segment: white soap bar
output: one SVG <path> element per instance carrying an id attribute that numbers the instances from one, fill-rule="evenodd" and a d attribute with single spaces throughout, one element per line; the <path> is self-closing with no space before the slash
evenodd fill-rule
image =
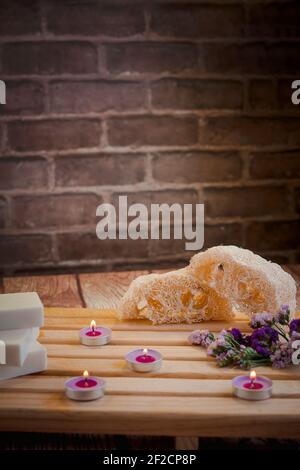
<path id="1" fill-rule="evenodd" d="M 39 328 L 35 327 L 35 328 L 0 331 L 0 341 L 3 341 L 5 344 L 6 360 L 5 364 L 9 366 L 22 366 L 34 341 L 36 340 L 39 334 Z"/>
<path id="2" fill-rule="evenodd" d="M 44 315 L 44 310 L 43 305 L 37 293 L 35 292 L 28 292 L 24 293 L 0 294 L 0 330 L 24 329 L 25 328 L 39 327 L 43 325 Z"/>
<path id="3" fill-rule="evenodd" d="M 0 380 L 8 379 L 11 378 L 43 371 L 47 368 L 47 353 L 45 348 L 39 343 L 36 340 L 32 345 L 27 357 L 22 366 L 18 367 L 14 366 L 0 365 Z"/>
<path id="4" fill-rule="evenodd" d="M 0 365 L 2 364 L 6 364 L 6 346 L 4 342 L 0 340 Z"/>

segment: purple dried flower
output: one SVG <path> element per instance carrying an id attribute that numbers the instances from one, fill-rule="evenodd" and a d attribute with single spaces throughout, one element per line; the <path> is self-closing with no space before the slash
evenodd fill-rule
<path id="1" fill-rule="evenodd" d="M 233 350 L 227 350 L 229 351 L 225 351 L 216 356 L 216 360 L 218 365 L 221 367 L 227 366 L 233 362 L 235 357 L 235 354 Z"/>
<path id="2" fill-rule="evenodd" d="M 196 344 L 205 347 L 209 346 L 209 345 L 214 339 L 214 337 L 212 333 L 211 333 L 207 330 L 195 330 L 189 335 L 188 340 L 191 344 Z"/>
<path id="3" fill-rule="evenodd" d="M 295 319 L 291 321 L 289 326 L 290 328 L 290 334 L 295 333 L 300 333 L 300 319 Z"/>
<path id="4" fill-rule="evenodd" d="M 278 341 L 278 333 L 272 328 L 268 326 L 265 326 L 254 331 L 251 336 L 251 347 L 258 353 L 265 357 L 269 357 L 275 345 Z"/>
<path id="5" fill-rule="evenodd" d="M 228 330 L 232 335 L 236 342 L 237 341 L 238 343 L 242 343 L 243 339 L 243 335 L 239 329 L 237 328 L 233 328 L 230 330 Z"/>
<path id="6" fill-rule="evenodd" d="M 292 331 L 290 334 L 290 336 L 293 341 L 296 340 L 300 339 L 300 333 L 296 332 L 297 331 Z"/>
<path id="7" fill-rule="evenodd" d="M 250 327 L 253 329 L 255 329 L 266 326 L 270 326 L 272 325 L 274 321 L 274 317 L 271 313 L 267 312 L 261 312 L 252 316 L 251 320 L 250 321 Z"/>
<path id="8" fill-rule="evenodd" d="M 294 350 L 291 346 L 290 342 L 287 342 L 283 343 L 279 343 L 278 347 L 275 350 L 271 355 L 270 357 L 272 364 L 273 368 L 284 368 L 292 364 L 292 355 Z"/>
<path id="9" fill-rule="evenodd" d="M 288 305 L 284 304 L 282 305 L 281 306 L 280 311 L 276 314 L 274 318 L 275 322 L 280 324 L 283 325 L 288 325 L 290 317 L 290 310 Z"/>

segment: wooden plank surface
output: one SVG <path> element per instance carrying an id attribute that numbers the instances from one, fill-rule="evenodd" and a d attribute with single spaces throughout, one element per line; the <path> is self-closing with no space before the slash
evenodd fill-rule
<path id="1" fill-rule="evenodd" d="M 3 279 L 3 287 L 5 293 L 26 292 L 30 292 L 34 291 L 38 293 L 42 301 L 45 306 L 74 307 L 82 307 L 83 303 L 81 299 L 78 287 L 78 283 L 76 275 L 58 275 L 36 276 L 8 277 Z"/>
<path id="2" fill-rule="evenodd" d="M 2 391 L 0 402 L 0 431 L 27 431 L 29 422 L 31 431 L 46 432 L 71 432 L 113 434 L 144 434 L 182 436 L 232 436 L 291 437 L 295 438 L 300 437 L 300 410 L 298 398 L 273 398 L 269 400 L 258 402 L 250 402 L 230 397 L 184 397 L 136 395 L 105 395 L 102 399 L 89 402 L 75 402 L 67 399 L 62 392 L 40 392 L 22 393 L 15 391 Z"/>
<path id="3" fill-rule="evenodd" d="M 190 331 L 197 328 L 207 328 L 215 331 L 234 326 L 244 331 L 250 331 L 245 317 L 241 316 L 231 323 L 221 322 L 207 322 L 191 325 L 169 325 L 155 326 L 146 320 L 122 322 L 116 318 L 115 309 L 121 296 L 133 278 L 142 273 L 137 271 L 132 273 L 96 274 L 81 274 L 77 281 L 76 276 L 33 276 L 29 278 L 4 278 L 3 291 L 37 290 L 47 305 L 45 326 L 40 333 L 40 340 L 48 350 L 48 369 L 43 373 L 0 382 L 0 431 L 27 431 L 29 421 L 31 431 L 44 432 L 64 432 L 99 433 L 135 435 L 169 435 L 178 437 L 178 446 L 192 443 L 194 449 L 197 444 L 196 436 L 237 436 L 285 437 L 300 438 L 300 368 L 294 367 L 283 370 L 258 367 L 257 372 L 273 379 L 274 385 L 273 398 L 263 402 L 248 402 L 232 397 L 231 379 L 244 371 L 230 368 L 219 368 L 203 349 L 188 344 L 187 337 Z M 101 400 L 85 403 L 74 402 L 65 398 L 63 386 L 65 380 L 71 376 L 80 374 L 87 368 L 91 373 L 104 377 L 107 383 L 106 394 Z M 137 346 L 156 347 L 162 352 L 164 359 L 162 368 L 157 372 L 143 375 L 128 370 L 123 356 L 128 350 Z M 97 348 L 80 345 L 78 339 L 78 330 L 89 324 L 92 319 L 103 325 L 113 327 L 112 343 Z M 298 282 L 300 278 L 299 267 L 288 267 Z M 74 308 L 61 308 L 66 305 Z"/>
<path id="4" fill-rule="evenodd" d="M 130 283 L 138 276 L 148 274 L 150 271 L 145 270 L 141 271 L 131 271 L 108 273 L 95 273 L 79 274 L 79 280 L 83 297 L 86 307 L 91 308 L 100 308 L 104 309 L 106 308 L 117 309 L 121 298 L 126 291 Z"/>

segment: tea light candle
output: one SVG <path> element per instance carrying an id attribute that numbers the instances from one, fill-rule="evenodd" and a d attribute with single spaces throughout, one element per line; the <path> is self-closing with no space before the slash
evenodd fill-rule
<path id="1" fill-rule="evenodd" d="M 272 381 L 264 376 L 256 376 L 255 370 L 251 370 L 250 376 L 237 376 L 232 380 L 233 392 L 236 397 L 248 400 L 263 400 L 271 397 L 272 393 Z"/>
<path id="2" fill-rule="evenodd" d="M 96 326 L 96 322 L 92 319 L 90 327 L 84 328 L 80 330 L 79 335 L 80 340 L 81 344 L 89 346 L 97 346 L 106 344 L 110 342 L 111 338 L 112 332 L 110 328 L 100 326 Z"/>
<path id="3" fill-rule="evenodd" d="M 65 392 L 67 397 L 73 400 L 82 401 L 89 401 L 98 399 L 104 395 L 105 386 L 105 382 L 103 379 L 95 377 L 90 377 L 88 371 L 84 371 L 82 377 L 74 377 L 70 379 L 65 382 Z"/>
<path id="4" fill-rule="evenodd" d="M 144 348 L 144 349 L 141 348 L 130 351 L 125 355 L 125 359 L 129 368 L 134 371 L 141 372 L 150 372 L 157 371 L 161 367 L 162 361 L 162 356 L 160 352 L 156 350 Z"/>

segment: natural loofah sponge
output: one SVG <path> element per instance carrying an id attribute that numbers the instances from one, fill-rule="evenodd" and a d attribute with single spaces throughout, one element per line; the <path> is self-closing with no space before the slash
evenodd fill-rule
<path id="1" fill-rule="evenodd" d="M 163 274 L 151 274 L 139 277 L 132 282 L 128 290 L 121 300 L 119 312 L 119 318 L 127 319 L 140 318 L 148 318 L 155 324 L 185 322 L 190 323 L 199 322 L 203 320 L 230 320 L 236 312 L 245 313 L 250 316 L 259 311 L 277 312 L 282 304 L 288 304 L 293 315 L 296 305 L 296 284 L 292 277 L 279 266 L 266 260 L 250 251 L 233 246 L 218 246 L 199 253 L 193 256 L 188 267 L 182 269 Z"/>
<path id="2" fill-rule="evenodd" d="M 277 312 L 282 304 L 288 304 L 292 314 L 295 312 L 296 304 L 296 284 L 293 278 L 277 264 L 266 260 L 260 256 L 255 254 L 249 250 L 239 248 L 235 246 L 217 246 L 195 255 L 191 258 L 189 267 L 187 269 L 192 277 L 199 280 L 223 296 L 230 300 L 234 312 L 242 312 L 251 316 L 251 314 L 262 311 Z"/>
<path id="3" fill-rule="evenodd" d="M 138 277 L 131 284 L 128 290 L 121 300 L 120 311 L 120 318 L 126 319 L 137 318 L 147 318 L 156 324 L 165 323 L 178 323 L 183 322 L 192 323 L 215 318 L 226 320 L 232 318 L 232 312 L 230 303 L 225 298 L 209 287 L 204 285 L 189 274 L 187 268 L 182 269 L 163 274 L 151 274 Z"/>

